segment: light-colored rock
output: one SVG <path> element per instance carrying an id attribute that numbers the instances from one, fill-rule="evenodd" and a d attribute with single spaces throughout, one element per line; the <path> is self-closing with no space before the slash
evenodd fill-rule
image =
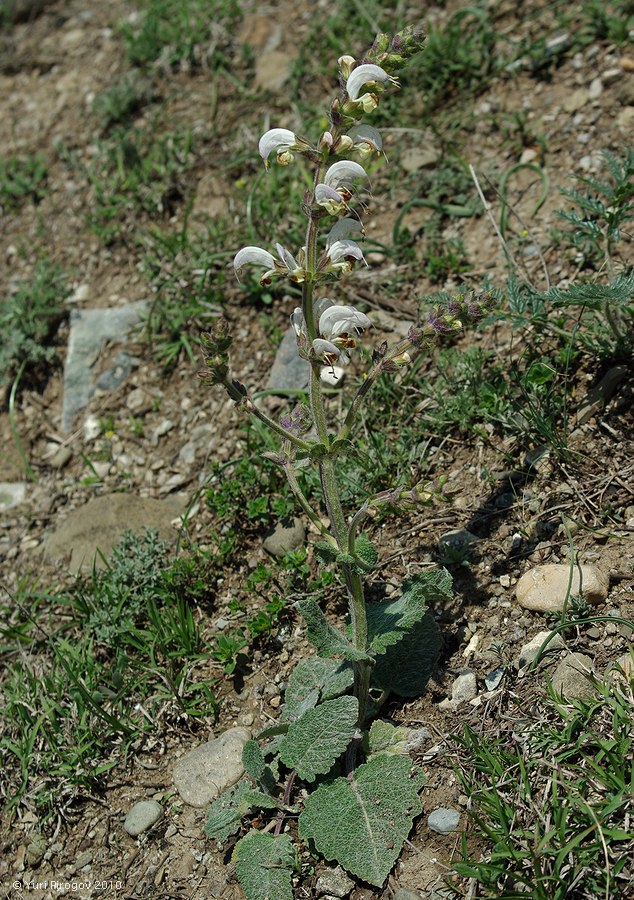
<path id="1" fill-rule="evenodd" d="M 589 91 L 585 88 L 577 88 L 569 93 L 565 98 L 563 102 L 563 107 L 566 112 L 571 113 L 577 112 L 585 107 L 589 100 Z"/>
<path id="2" fill-rule="evenodd" d="M 454 703 L 467 702 L 475 698 L 478 692 L 476 674 L 472 671 L 467 669 L 460 673 L 453 683 L 451 691 L 451 698 Z"/>
<path id="3" fill-rule="evenodd" d="M 542 612 L 563 610 L 567 597 L 581 595 L 586 602 L 593 605 L 598 605 L 606 599 L 609 588 L 609 577 L 593 565 L 586 564 L 574 567 L 571 580 L 570 566 L 563 564 L 546 564 L 532 569 L 522 575 L 517 584 L 516 595 L 518 604 L 525 609 Z"/>
<path id="4" fill-rule="evenodd" d="M 236 783 L 243 774 L 242 753 L 243 746 L 250 737 L 250 730 L 244 727 L 236 727 L 230 729 L 217 738 L 209 741 L 190 751 L 178 760 L 174 767 L 173 778 L 175 786 L 182 800 L 189 805 L 197 808 L 206 807 L 224 790 Z"/>
<path id="5" fill-rule="evenodd" d="M 442 157 L 442 151 L 439 145 L 432 143 L 424 143 L 417 147 L 410 148 L 404 151 L 401 157 L 400 164 L 401 168 L 407 172 L 413 172 L 425 168 L 433 167 L 439 162 Z"/>
<path id="6" fill-rule="evenodd" d="M 533 663 L 541 647 L 549 636 L 554 633 L 547 631 L 540 631 L 526 644 L 521 649 L 516 664 L 517 669 L 521 671 L 525 669 Z M 554 653 L 558 653 L 565 648 L 565 643 L 560 634 L 554 634 L 547 645 L 543 653 L 543 659 L 548 660 Z"/>
<path id="7" fill-rule="evenodd" d="M 354 888 L 354 883 L 339 865 L 334 869 L 328 869 L 319 876 L 316 885 L 316 890 L 317 896 L 329 895 L 338 898 L 346 898 Z"/>
<path id="8" fill-rule="evenodd" d="M 320 379 L 325 386 L 333 388 L 341 386 L 345 375 L 345 371 L 342 367 L 336 366 L 329 366 L 321 368 Z"/>
<path id="9" fill-rule="evenodd" d="M 427 823 L 430 829 L 441 834 L 448 834 L 457 830 L 460 819 L 460 812 L 451 808 L 437 808 L 430 813 L 427 820 Z"/>
<path id="10" fill-rule="evenodd" d="M 24 482 L 0 482 L 0 512 L 6 511 L 24 502 L 27 490 L 27 484 Z"/>
<path id="11" fill-rule="evenodd" d="M 305 527 L 301 519 L 295 517 L 291 524 L 287 522 L 282 522 L 277 525 L 273 532 L 266 537 L 263 542 L 264 549 L 273 556 L 283 556 L 289 551 L 298 549 L 304 544 L 306 535 Z"/>
<path id="12" fill-rule="evenodd" d="M 172 540 L 176 538 L 176 532 L 170 522 L 185 511 L 188 499 L 183 495 L 173 495 L 162 500 L 143 498 L 130 494 L 116 493 L 94 498 L 83 506 L 73 510 L 45 540 L 43 551 L 46 558 L 53 561 L 69 560 L 69 569 L 74 575 L 82 570 L 90 571 L 94 565 L 98 568 L 104 567 L 99 551 L 107 558 L 126 529 L 141 533 L 145 527 L 155 527 L 162 538 Z"/>
<path id="13" fill-rule="evenodd" d="M 255 86 L 263 90 L 279 91 L 285 84 L 288 79 L 290 72 L 290 64 L 292 57 L 286 52 L 278 50 L 272 50 L 259 55 L 256 62 L 255 79 L 254 77 Z"/>
<path id="14" fill-rule="evenodd" d="M 616 114 L 615 122 L 618 128 L 625 132 L 627 132 L 630 128 L 634 127 L 634 106 L 626 106 Z"/>
<path id="15" fill-rule="evenodd" d="M 148 830 L 162 818 L 163 814 L 163 809 L 157 801 L 151 799 L 139 801 L 129 810 L 123 825 L 125 831 L 134 838 Z"/>
<path id="16" fill-rule="evenodd" d="M 552 676 L 552 688 L 558 694 L 570 699 L 591 697 L 595 695 L 595 688 L 592 682 L 593 664 L 589 656 L 576 652 L 569 654 L 560 662 Z"/>

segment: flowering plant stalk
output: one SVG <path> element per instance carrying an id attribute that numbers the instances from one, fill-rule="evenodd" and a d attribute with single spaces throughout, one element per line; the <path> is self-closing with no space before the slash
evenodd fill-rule
<path id="1" fill-rule="evenodd" d="M 409 27 L 395 36 L 378 35 L 365 59 L 339 58 L 340 92 L 330 106 L 329 127 L 314 143 L 279 126 L 264 133 L 257 147 L 265 165 L 289 165 L 300 155 L 314 167 L 313 187 L 303 198 L 307 222 L 305 245 L 295 252 L 275 243 L 275 253 L 257 246 L 245 246 L 235 255 L 234 266 L 238 278 L 246 266 L 262 267 L 261 285 L 282 277 L 302 286 L 302 303 L 291 315 L 299 355 L 309 364 L 309 405 L 300 404 L 276 421 L 253 402 L 245 386 L 232 378 L 229 363 L 230 333 L 222 319 L 202 339 L 206 368 L 199 374 L 209 383 L 222 385 L 239 406 L 266 424 L 282 441 L 274 460 L 283 468 L 299 506 L 321 535 L 315 549 L 320 563 L 338 565 L 349 597 L 349 625 L 345 631 L 333 626 L 311 597 L 297 603 L 319 657 L 300 662 L 291 680 L 280 725 L 258 738 L 276 738 L 263 752 L 254 740 L 245 746 L 245 769 L 254 786 L 221 799 L 211 810 L 207 832 L 222 839 L 235 831 L 247 810 L 273 802 L 279 814 L 274 835 L 245 836 L 235 847 L 237 873 L 249 897 L 256 897 L 263 870 L 253 870 L 253 850 L 285 859 L 282 869 L 291 873 L 293 864 L 281 832 L 296 778 L 318 785 L 305 803 L 299 821 L 299 834 L 326 856 L 373 884 L 383 884 L 419 809 L 420 772 L 412 776 L 407 756 L 384 752 L 396 739 L 376 721 L 368 731 L 368 722 L 391 691 L 407 697 L 421 692 L 441 648 L 437 628 L 427 612 L 427 600 L 450 591 L 449 575 L 441 571 L 409 580 L 397 601 L 366 604 L 363 581 L 377 563 L 377 552 L 361 529 L 367 521 L 387 512 L 408 510 L 432 500 L 441 482 L 399 487 L 368 498 L 352 516 L 344 512 L 338 480 L 339 460 L 350 451 L 359 410 L 379 377 L 410 365 L 415 354 L 437 335 L 455 332 L 484 315 L 489 305 L 488 295 L 464 294 L 431 311 L 426 322 L 410 328 L 407 337 L 391 346 L 384 343 L 373 351 L 372 362 L 340 423 L 329 423 L 322 385 L 322 370 L 347 363 L 361 336 L 372 326 L 364 312 L 322 295 L 323 288 L 366 261 L 359 243 L 365 234 L 355 203 L 358 185 L 370 182 L 363 163 L 384 153 L 379 130 L 360 121 L 378 107 L 382 93 L 398 89 L 397 70 L 422 47 L 423 37 Z M 298 473 L 309 462 L 318 466 L 328 525 L 303 491 Z M 351 809 L 345 837 L 332 834 L 332 815 L 338 816 L 342 805 Z M 281 762 L 290 772 L 281 797 L 275 798 L 276 773 Z M 344 779 L 322 781 L 343 754 Z M 411 654 L 418 658 L 416 672 L 402 675 Z M 287 896 L 279 881 L 270 896 Z M 384 795 L 378 780 L 387 779 L 389 797 Z M 371 860 L 366 854 L 368 840 L 374 848 Z M 365 806 L 375 803 L 370 820 Z"/>

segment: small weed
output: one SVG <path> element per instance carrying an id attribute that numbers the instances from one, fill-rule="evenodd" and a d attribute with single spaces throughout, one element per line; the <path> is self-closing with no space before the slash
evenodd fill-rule
<path id="1" fill-rule="evenodd" d="M 632 800 L 634 729 L 631 713 L 632 684 L 614 679 L 597 685 L 597 699 L 565 701 L 552 695 L 541 704 L 541 718 L 526 728 L 518 739 L 492 740 L 467 726 L 458 740 L 461 782 L 469 799 L 474 829 L 490 846 L 483 860 L 471 860 L 463 838 L 462 861 L 453 866 L 461 878 L 472 879 L 470 891 L 476 890 L 478 896 L 518 898 L 530 895 L 538 900 L 583 900 L 590 897 L 625 896 L 633 878 L 629 821 Z"/>
<path id="2" fill-rule="evenodd" d="M 213 69 L 230 62 L 226 55 L 231 43 L 231 35 L 235 30 L 240 17 L 239 5 L 234 0 L 143 0 L 141 13 L 136 21 L 122 22 L 118 27 L 124 39 L 129 60 L 132 64 L 142 66 L 159 63 L 174 67 L 179 65 L 198 66 L 205 65 Z"/>
<path id="3" fill-rule="evenodd" d="M 110 87 L 96 96 L 92 107 L 93 111 L 100 120 L 103 128 L 107 129 L 114 125 L 122 125 L 129 121 L 133 115 L 153 100 L 153 90 L 152 83 L 136 69 L 132 69 L 110 85 Z"/>
<path id="4" fill-rule="evenodd" d="M 192 136 L 185 132 L 168 133 L 158 137 L 154 130 L 116 127 L 107 139 L 98 143 L 96 156 L 85 173 L 93 189 L 94 207 L 89 217 L 90 225 L 103 242 L 110 243 L 127 235 L 131 228 L 128 220 L 130 215 L 144 213 L 154 219 L 171 215 L 183 198 L 183 188 L 180 178 L 189 165 L 192 149 Z"/>
<path id="5" fill-rule="evenodd" d="M 66 312 L 62 302 L 71 292 L 65 275 L 59 266 L 44 257 L 37 262 L 31 281 L 20 284 L 13 293 L 0 298 L 0 327 L 3 337 L 0 347 L 0 384 L 6 384 L 17 372 L 20 367 L 29 375 L 34 375 L 43 366 L 50 367 L 56 356 L 56 350 L 49 343 Z"/>
<path id="6" fill-rule="evenodd" d="M 144 272 L 157 295 L 146 323 L 146 332 L 155 356 L 165 366 L 171 365 L 185 354 L 194 365 L 198 360 L 197 346 L 192 346 L 192 339 L 221 313 L 224 300 L 225 267 L 227 254 L 222 248 L 229 231 L 229 223 L 216 220 L 208 225 L 205 234 L 189 237 L 186 221 L 180 231 L 174 232 L 152 228 L 144 240 L 145 250 L 143 261 Z"/>
<path id="7" fill-rule="evenodd" d="M 18 157 L 0 158 L 0 205 L 7 210 L 17 209 L 29 199 L 36 203 L 40 202 L 44 196 L 47 172 L 47 168 L 43 158 L 40 154 Z"/>

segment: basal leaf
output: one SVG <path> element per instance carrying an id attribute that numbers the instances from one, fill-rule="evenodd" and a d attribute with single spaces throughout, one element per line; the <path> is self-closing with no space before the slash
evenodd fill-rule
<path id="1" fill-rule="evenodd" d="M 331 699 L 344 693 L 353 684 L 353 675 L 352 668 L 348 662 L 316 657 L 311 657 L 300 661 L 291 673 L 284 697 L 284 706 L 281 717 L 285 722 L 297 719 L 307 710 L 316 706 L 320 698 L 324 700 Z"/>
<path id="2" fill-rule="evenodd" d="M 245 771 L 254 781 L 258 782 L 262 777 L 266 768 L 266 762 L 258 743 L 254 740 L 249 740 L 243 745 L 242 756 L 242 760 Z"/>
<path id="3" fill-rule="evenodd" d="M 293 900 L 292 884 L 291 880 L 296 861 L 295 853 L 290 837 L 284 834 L 276 836 L 258 831 L 251 831 L 237 843 L 232 856 L 238 878 L 248 900 Z"/>
<path id="4" fill-rule="evenodd" d="M 388 647 L 398 643 L 424 617 L 429 601 L 440 597 L 451 598 L 451 577 L 445 569 L 422 573 L 404 582 L 401 596 L 393 601 L 378 603 L 369 603 L 367 607 L 368 631 L 370 645 L 375 654 L 384 654 Z"/>
<path id="5" fill-rule="evenodd" d="M 296 770 L 299 777 L 309 782 L 314 780 L 319 775 L 329 772 L 335 761 L 345 750 L 355 734 L 358 715 L 358 703 L 355 697 L 345 696 L 321 703 L 314 709 L 309 710 L 298 720 L 290 724 L 288 732 L 280 746 L 280 758 L 285 765 Z"/>
<path id="6" fill-rule="evenodd" d="M 415 697 L 421 694 L 435 668 L 442 646 L 442 638 L 436 622 L 430 613 L 426 613 L 422 620 L 414 625 L 412 630 L 397 643 L 387 648 L 386 652 L 376 658 L 376 663 L 372 672 L 372 685 L 383 691 L 389 690 L 402 697 Z"/>
<path id="7" fill-rule="evenodd" d="M 346 638 L 345 634 L 328 622 L 323 612 L 315 601 L 307 597 L 295 603 L 307 624 L 307 637 L 316 646 L 319 656 L 342 657 L 351 660 L 361 660 L 369 658 L 367 653 L 358 649 Z"/>
<path id="8" fill-rule="evenodd" d="M 402 754 L 406 753 L 406 745 L 409 732 L 407 728 L 403 726 L 395 726 L 388 722 L 377 719 L 372 724 L 368 736 L 368 743 L 369 753 L 373 755 L 380 753 Z"/>
<path id="9" fill-rule="evenodd" d="M 318 787 L 308 798 L 299 819 L 299 833 L 304 840 L 312 841 L 317 851 L 329 860 L 335 860 L 349 872 L 376 886 L 381 887 L 393 866 L 411 829 L 413 819 L 421 812 L 422 806 L 417 793 L 421 786 L 419 779 L 411 776 L 412 763 L 408 757 L 380 754 L 355 770 L 352 780 L 343 777 Z"/>
<path id="10" fill-rule="evenodd" d="M 225 841 L 230 836 L 239 830 L 241 818 L 247 812 L 241 806 L 244 796 L 252 789 L 247 780 L 241 780 L 237 784 L 220 794 L 212 803 L 209 809 L 204 830 L 207 835 L 221 842 Z"/>

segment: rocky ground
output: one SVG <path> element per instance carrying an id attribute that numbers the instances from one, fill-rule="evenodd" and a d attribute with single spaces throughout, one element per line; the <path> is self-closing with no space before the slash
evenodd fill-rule
<path id="1" fill-rule="evenodd" d="M 47 190 L 39 203 L 3 211 L 0 244 L 3 292 L 32 275 L 39 247 L 74 276 L 66 312 L 50 337 L 61 362 L 40 382 L 20 388 L 12 419 L 35 478 L 28 480 L 16 445 L 8 400 L 1 412 L 0 556 L 3 588 L 12 598 L 22 578 L 36 576 L 44 586 L 72 586 L 74 574 L 115 545 L 124 527 L 154 526 L 174 544 L 183 525 L 189 539 L 203 544 L 214 517 L 197 498 L 212 461 L 230 461 L 244 449 L 244 430 L 231 402 L 200 386 L 186 357 L 167 369 L 154 359 L 138 324 L 154 300 L 132 238 L 105 245 L 86 224 L 95 189 L 55 146 L 60 142 L 85 165 L 94 155 L 99 126 L 90 114 L 94 100 L 126 66 L 116 24 L 131 14 L 127 3 L 49 2 L 4 33 L 0 72 L 0 144 L 3 153 L 42 153 L 48 164 Z M 634 443 L 634 377 L 630 361 L 600 368 L 587 361 L 574 376 L 566 425 L 569 454 L 565 463 L 547 447 L 500 441 L 494 432 L 439 442 L 432 472 L 448 475 L 453 501 L 394 523 L 377 535 L 382 557 L 375 584 L 390 595 L 405 577 L 463 550 L 470 564 L 454 568 L 455 599 L 436 611 L 446 643 L 437 674 L 422 698 L 390 704 L 387 714 L 419 735 L 414 757 L 427 769 L 424 811 L 383 893 L 328 876 L 322 864 L 298 880 L 296 897 L 432 897 L 453 862 L 468 816 L 447 740 L 467 723 L 486 732 L 506 731 L 544 695 L 547 674 L 571 697 L 588 691 L 587 671 L 601 676 L 631 649 L 633 631 L 617 619 L 633 619 Z M 241 897 L 229 860 L 202 833 L 208 797 L 199 795 L 200 778 L 231 783 L 242 739 L 277 716 L 285 680 L 298 658 L 310 652 L 300 620 L 291 621 L 281 640 L 258 645 L 242 683 L 225 678 L 219 719 L 167 729 L 110 772 L 102 794 L 81 798 L 44 823 L 27 801 L 3 819 L 2 896 L 40 898 L 63 896 L 162 897 Z M 570 174 L 601 175 L 602 150 L 619 150 L 634 134 L 634 64 L 632 50 L 598 40 L 564 58 L 547 80 L 520 66 L 512 77 L 495 77 L 471 102 L 471 141 L 460 150 L 479 172 L 494 174 L 521 160 L 542 162 L 543 147 L 502 144 L 492 114 L 520 114 L 544 140 L 550 184 L 570 186 Z M 214 130 L 209 126 L 209 73 L 203 70 L 162 72 L 157 81 L 169 120 L 187 124 L 200 141 L 181 190 L 190 199 L 193 223 L 222 215 L 239 224 L 244 212 L 218 159 L 264 130 L 254 116 L 241 125 L 244 105 L 284 110 L 290 62 L 315 13 L 325 12 L 321 2 L 245 9 L 233 51 L 236 77 L 241 77 L 246 43 L 256 59 L 247 98 L 227 80 L 218 83 Z M 269 327 L 227 277 L 228 309 L 237 333 L 236 372 L 250 387 L 297 385 L 296 361 L 274 356 Z M 524 169 L 513 188 L 515 209 L 530 221 L 530 243 L 523 264 L 542 288 L 545 261 L 552 285 L 565 285 L 577 275 L 574 255 L 559 254 L 548 238 L 562 199 L 553 189 L 535 216 L 535 177 Z M 348 281 L 348 298 L 361 297 L 377 320 L 376 339 L 396 333 L 415 316 L 410 297 L 436 289 L 424 274 L 381 299 L 398 266 L 377 250 L 367 271 Z M 587 602 L 614 621 L 569 630 L 549 646 L 548 662 L 533 674 L 527 667 L 568 590 L 571 529 Z M 482 216 L 446 221 L 442 239 L 462 238 L 470 277 L 504 283 L 505 261 L 490 220 Z M 435 135 L 388 129 L 388 155 L 400 159 L 407 175 L 439 164 Z M 230 618 L 228 602 L 243 575 L 269 558 L 260 534 L 246 557 L 216 589 L 208 627 Z M 380 180 L 375 189 L 380 215 L 370 216 L 369 237 L 387 243 L 406 198 L 405 187 L 379 204 Z M 510 358 L 522 351 L 507 323 L 461 340 L 465 349 L 476 341 Z M 421 266 L 427 250 L 423 234 L 429 210 L 412 205 L 402 222 L 419 235 L 409 267 Z M 500 11 L 499 27 L 531 34 L 532 18 L 517 13 Z M 177 231 L 186 207 L 182 199 L 164 211 L 162 224 Z M 278 330 L 286 330 L 287 302 L 270 311 Z M 219 666 L 203 662 L 197 676 L 218 678 Z M 625 242 L 624 261 L 634 262 L 631 234 Z M 142 435 L 122 426 L 132 419 L 142 423 Z M 297 542 L 313 540 L 301 523 Z M 450 273 L 442 288 L 456 287 L 458 277 Z M 448 11 L 434 8 L 428 15 L 439 20 Z M 227 247 L 224 271 L 238 245 Z M 321 83 L 306 88 L 329 95 Z M 415 108 L 414 92 L 402 102 Z M 116 423 L 104 438 L 105 420 Z"/>

